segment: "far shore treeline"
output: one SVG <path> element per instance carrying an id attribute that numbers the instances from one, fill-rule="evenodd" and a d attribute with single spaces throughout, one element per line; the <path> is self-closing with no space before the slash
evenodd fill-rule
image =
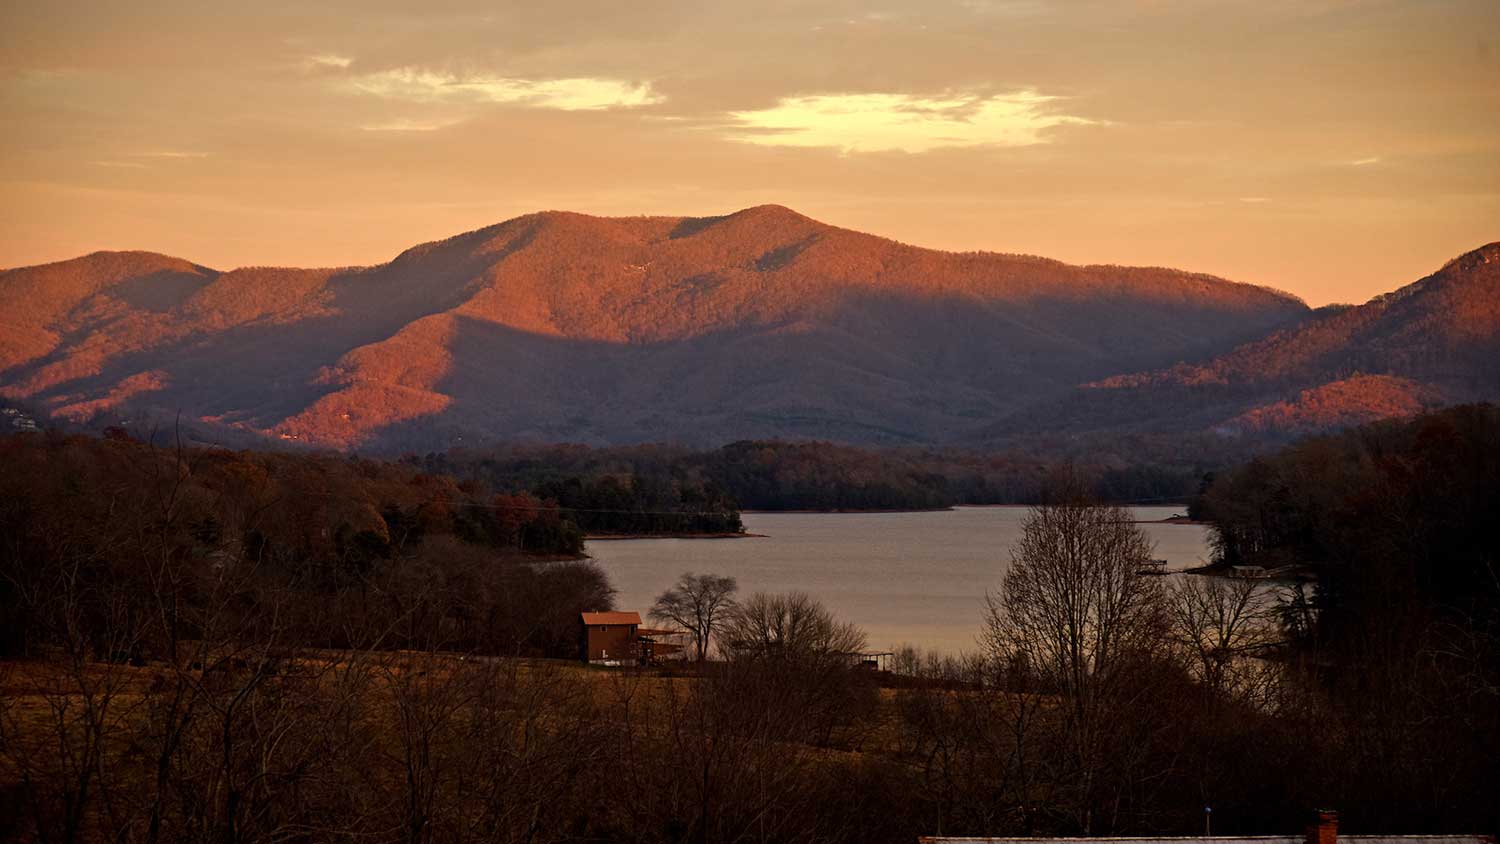
<path id="1" fill-rule="evenodd" d="M 1037 449 L 987 453 L 954 449 L 876 448 L 807 441 L 738 441 L 713 450 L 659 444 L 601 447 L 578 445 L 518 445 L 407 456 L 400 461 L 428 473 L 478 481 L 494 489 L 532 493 L 574 509 L 574 517 L 586 533 L 728 532 L 740 529 L 734 509 L 777 511 L 900 510 L 940 509 L 958 505 L 1031 504 L 1040 500 L 1049 477 L 1064 468 L 1086 481 L 1097 498 L 1113 503 L 1184 504 L 1199 492 L 1205 475 L 1239 456 L 1222 445 L 1188 437 L 1189 443 L 1116 439 L 1086 456 L 1073 456 L 1049 443 Z"/>
<path id="2" fill-rule="evenodd" d="M 344 459 L 400 463 L 429 476 L 447 476 L 476 490 L 529 496 L 548 501 L 584 535 L 717 535 L 743 532 L 739 511 L 859 511 L 943 509 L 963 505 L 1026 505 L 1040 502 L 1047 481 L 1061 470 L 1082 480 L 1099 500 L 1117 504 L 1185 506 L 1198 495 L 1211 475 L 1293 442 L 1288 436 L 1226 437 L 1211 433 L 1039 435 L 1017 438 L 998 448 L 947 446 L 869 446 L 810 440 L 740 440 L 713 449 L 665 443 L 594 445 L 571 443 L 503 443 L 394 457 L 314 451 L 256 438 L 220 442 L 191 421 L 129 426 L 82 425 L 53 419 L 45 423 L 49 431 L 93 436 L 102 431 L 163 446 L 178 441 L 202 448 L 276 454 L 320 454 L 325 462 Z M 23 402 L 0 398 L 0 409 L 10 408 L 28 420 L 45 420 L 46 414 Z"/>

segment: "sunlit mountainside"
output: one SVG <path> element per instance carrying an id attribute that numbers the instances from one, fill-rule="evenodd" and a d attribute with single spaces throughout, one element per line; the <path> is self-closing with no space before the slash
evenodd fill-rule
<path id="1" fill-rule="evenodd" d="M 1322 419 L 1321 411 L 1255 409 L 1261 405 L 1342 403 L 1379 386 L 1372 413 L 1401 410 L 1493 390 L 1493 368 L 1484 365 L 1497 337 L 1497 245 L 1466 255 L 1426 280 L 1357 308 L 1315 314 L 1296 298 L 1261 287 L 1171 269 L 1068 265 L 1037 257 L 927 250 L 820 223 L 777 205 L 712 218 L 601 218 L 561 212 L 538 213 L 410 249 L 383 266 L 337 269 L 243 268 L 225 272 L 147 252 L 107 253 L 0 273 L 0 395 L 72 423 L 160 424 L 178 416 L 205 437 L 279 440 L 339 449 L 426 450 L 486 440 L 535 439 L 609 443 L 667 440 L 711 444 L 752 437 L 812 437 L 859 443 L 967 443 L 1062 422 L 1084 428 L 1152 424 L 1260 427 Z M 1370 382 L 1308 398 L 1299 393 L 1360 374 L 1400 376 Z"/>
<path id="2" fill-rule="evenodd" d="M 1062 400 L 1006 420 L 990 431 L 993 436 L 1023 431 L 1044 419 L 1056 429 L 1075 431 L 1183 431 L 1210 428 L 1229 434 L 1278 432 L 1303 433 L 1334 429 L 1392 416 L 1410 416 L 1427 407 L 1500 397 L 1500 243 L 1492 243 L 1451 260 L 1434 274 L 1358 306 L 1322 309 L 1299 324 L 1273 332 L 1222 355 L 1145 372 L 1118 375 L 1085 384 Z"/>

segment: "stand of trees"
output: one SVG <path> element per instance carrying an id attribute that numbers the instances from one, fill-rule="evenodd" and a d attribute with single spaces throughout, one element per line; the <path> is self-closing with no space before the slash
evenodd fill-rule
<path id="1" fill-rule="evenodd" d="M 1077 481 L 1053 488 L 1031 513 L 980 631 L 982 648 L 964 659 L 901 652 L 886 685 L 858 660 L 864 634 L 808 595 L 751 595 L 731 603 L 732 584 L 707 576 L 685 583 L 718 608 L 704 630 L 724 658 L 690 669 L 605 671 L 527 656 L 569 652 L 579 610 L 609 607 L 608 581 L 594 568 L 524 555 L 518 530 L 462 513 L 491 499 L 450 480 L 356 461 L 154 449 L 138 443 L 29 435 L 0 441 L 0 596 L 7 658 L 0 661 L 0 838 L 23 841 L 736 842 L 912 841 L 917 835 L 1186 835 L 1200 830 L 1209 805 L 1217 834 L 1288 833 L 1314 808 L 1336 807 L 1350 832 L 1494 832 L 1500 812 L 1489 793 L 1500 774 L 1493 496 L 1500 417 L 1481 406 L 1309 442 L 1269 460 L 1219 475 L 1204 495 L 1224 556 L 1247 561 L 1305 557 L 1313 586 L 1139 574 L 1151 549 L 1140 528 Z M 364 496 L 321 494 L 349 485 Z"/>
<path id="2" fill-rule="evenodd" d="M 1194 509 L 1215 524 L 1216 563 L 1284 567 L 1307 578 L 1280 607 L 1288 654 L 1323 698 L 1317 709 L 1327 728 L 1316 740 L 1343 764 L 1342 806 L 1357 806 L 1394 824 L 1422 812 L 1434 820 L 1493 802 L 1483 797 L 1500 773 L 1500 596 L 1500 407 L 1470 405 L 1311 439 L 1216 477 Z M 1487 828 L 1496 828 L 1492 808 Z"/>
<path id="3" fill-rule="evenodd" d="M 157 447 L 118 435 L 101 439 L 53 434 L 24 434 L 0 440 L 0 655 L 29 655 L 75 627 L 157 615 L 159 600 L 169 601 L 171 615 L 152 636 L 136 633 L 121 641 L 90 638 L 94 658 L 167 659 L 177 642 L 202 635 L 195 614 L 215 605 L 249 619 L 268 611 L 259 602 L 274 595 L 284 625 L 306 625 L 298 644 L 341 647 L 352 641 L 349 625 L 385 625 L 383 641 L 400 647 L 411 613 L 432 614 L 452 645 L 494 653 L 571 654 L 576 612 L 609 608 L 613 592 L 600 570 L 578 559 L 582 533 L 550 502 L 525 495 L 488 495 L 480 487 L 373 461 L 303 455 Z"/>
<path id="4" fill-rule="evenodd" d="M 519 494 L 531 494 L 557 503 L 586 534 L 654 535 L 659 534 L 730 534 L 743 532 L 737 503 L 721 484 L 670 457 L 658 457 L 651 447 L 622 450 L 618 460 L 611 452 L 594 452 L 583 447 L 554 446 L 494 453 L 454 452 L 404 458 L 403 463 L 420 467 L 426 472 L 461 478 Z M 665 453 L 676 454 L 676 449 L 662 449 Z"/>
<path id="5" fill-rule="evenodd" d="M 1492 532 L 1496 459 L 1500 454 L 1500 413 L 1469 407 L 1302 444 L 1269 461 L 1221 475 L 1204 496 L 1206 511 L 1231 513 L 1216 528 L 1222 553 L 1243 553 L 1245 562 L 1305 558 L 1312 584 L 1188 577 L 1173 582 L 1134 573 L 1150 544 L 1123 511 L 1093 502 L 1075 486 L 1029 513 L 1000 590 L 991 596 L 982 653 L 964 662 L 901 654 L 897 669 L 910 679 L 896 694 L 904 748 L 924 761 L 917 794 L 946 830 L 1077 834 L 1191 832 L 1194 807 L 1212 806 L 1215 832 L 1266 833 L 1295 829 L 1314 806 L 1337 806 L 1348 829 L 1410 833 L 1500 828 L 1500 815 L 1489 793 L 1500 772 L 1500 642 L 1494 609 L 1500 602 L 1500 548 Z"/>

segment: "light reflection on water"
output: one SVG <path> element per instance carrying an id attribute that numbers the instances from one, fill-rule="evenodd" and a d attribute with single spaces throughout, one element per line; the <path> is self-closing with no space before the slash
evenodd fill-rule
<path id="1" fill-rule="evenodd" d="M 608 573 L 617 591 L 617 608 L 646 613 L 655 597 L 685 571 L 736 576 L 742 595 L 757 591 L 804 591 L 822 600 L 842 618 L 855 622 L 869 634 L 870 645 L 878 650 L 906 643 L 951 654 L 974 650 L 986 590 L 997 587 L 1009 562 L 1009 548 L 1018 537 L 1025 508 L 979 507 L 936 512 L 858 514 L 748 513 L 743 516 L 747 530 L 766 537 L 728 540 L 661 539 L 589 542 L 587 549 Z M 1206 527 L 1193 525 L 1142 524 L 1170 569 L 1179 569 L 1204 563 L 1209 555 Z M 1182 508 L 1140 507 L 1134 510 L 1142 520 L 1163 519 L 1182 512 Z"/>

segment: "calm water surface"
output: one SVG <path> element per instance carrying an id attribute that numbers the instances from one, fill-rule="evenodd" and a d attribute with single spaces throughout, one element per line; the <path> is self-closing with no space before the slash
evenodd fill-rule
<path id="1" fill-rule="evenodd" d="M 985 591 L 997 587 L 1009 562 L 1009 547 L 1018 539 L 1025 508 L 979 507 L 937 512 L 853 514 L 748 513 L 742 518 L 748 531 L 764 538 L 590 541 L 587 550 L 608 573 L 618 593 L 617 607 L 646 613 L 656 596 L 685 571 L 729 575 L 738 579 L 741 593 L 801 590 L 819 598 L 842 618 L 855 622 L 868 633 L 871 647 L 882 649 L 905 643 L 952 654 L 973 650 L 981 622 Z M 1193 525 L 1143 524 L 1157 548 L 1156 557 L 1168 560 L 1169 568 L 1186 568 L 1208 560 L 1207 528 Z M 1179 508 L 1140 507 L 1133 510 L 1141 520 L 1163 519 L 1183 511 Z"/>

